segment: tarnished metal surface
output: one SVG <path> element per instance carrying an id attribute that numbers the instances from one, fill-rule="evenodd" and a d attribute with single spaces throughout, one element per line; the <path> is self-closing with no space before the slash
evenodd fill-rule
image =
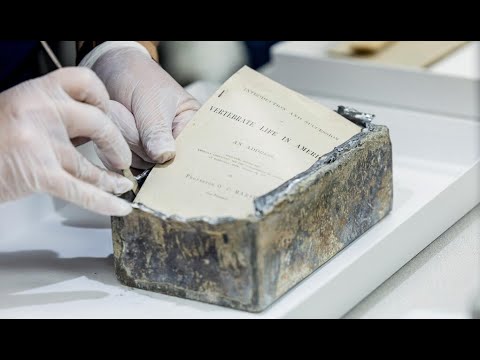
<path id="1" fill-rule="evenodd" d="M 392 171 L 390 143 L 387 128 L 374 126 L 370 132 L 360 138 L 358 144 L 349 149 L 345 148 L 343 153 L 333 162 L 316 167 L 292 188 L 290 193 L 283 195 L 259 223 L 257 238 L 257 265 L 260 308 L 266 307 L 277 298 L 328 260 L 385 216 L 392 208 Z"/>
<path id="2" fill-rule="evenodd" d="M 115 266 L 117 276 L 122 283 L 131 286 L 254 312 L 261 311 L 380 220 L 391 210 L 393 193 L 391 145 L 387 127 L 371 124 L 373 116 L 340 106 L 338 112 L 347 118 L 365 127 L 362 132 L 318 160 L 311 168 L 269 193 L 255 200 L 256 214 L 246 219 L 223 218 L 219 219 L 205 218 L 187 219 L 166 216 L 137 203 L 133 212 L 125 218 L 112 218 Z"/>
<path id="3" fill-rule="evenodd" d="M 255 227 L 252 223 L 242 220 L 215 225 L 200 221 L 186 223 L 173 220 L 165 220 L 139 210 L 135 210 L 132 214 L 125 218 L 113 218 L 114 257 L 116 273 L 121 282 L 127 285 L 144 289 L 163 292 L 172 295 L 240 308 L 248 307 L 255 295 L 252 252 L 254 251 Z"/>

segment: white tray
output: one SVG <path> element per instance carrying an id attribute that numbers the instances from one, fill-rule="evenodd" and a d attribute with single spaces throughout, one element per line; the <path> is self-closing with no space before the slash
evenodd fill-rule
<path id="1" fill-rule="evenodd" d="M 366 104 L 335 99 L 317 98 L 322 104 L 335 108 L 339 103 L 377 114 L 377 121 L 390 127 L 393 146 L 394 202 L 392 213 L 293 289 L 263 313 L 253 314 L 125 287 L 118 283 L 113 272 L 111 233 L 108 218 L 88 213 L 71 205 L 64 206 L 46 196 L 37 196 L 0 206 L 0 317 L 156 317 L 235 318 L 340 317 L 366 296 L 478 203 L 480 202 L 480 122 Z M 216 86 L 196 83 L 190 91 L 204 100 Z M 87 146 L 84 151 L 92 150 Z"/>
<path id="2" fill-rule="evenodd" d="M 366 61 L 332 58 L 327 51 L 336 42 L 320 41 L 292 41 L 278 43 L 272 49 L 272 64 L 269 76 L 290 88 L 302 92 L 322 96 L 340 97 L 376 103 L 456 116 L 480 117 L 479 101 L 480 95 L 480 42 L 471 42 L 452 53 L 428 69 L 418 69 L 398 66 L 394 67 Z"/>

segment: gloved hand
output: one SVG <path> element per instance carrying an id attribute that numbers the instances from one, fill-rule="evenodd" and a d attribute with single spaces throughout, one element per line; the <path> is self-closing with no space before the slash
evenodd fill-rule
<path id="1" fill-rule="evenodd" d="M 201 105 L 177 83 L 162 67 L 151 58 L 147 50 L 135 42 L 117 42 L 111 41 L 102 44 L 90 52 L 79 65 L 90 67 L 104 83 L 113 101 L 110 102 L 110 116 L 119 128 L 133 152 L 132 161 L 132 167 L 139 169 L 145 169 L 153 167 L 157 163 L 163 163 L 175 157 L 175 145 L 174 140 Z M 108 168 L 112 169 L 112 164 L 103 156 L 99 154 L 102 161 Z"/>
<path id="2" fill-rule="evenodd" d="M 127 169 L 131 163 L 131 152 L 120 131 L 106 114 L 109 99 L 108 94 L 103 84 L 91 70 L 84 68 L 64 68 L 39 78 L 25 82 L 0 93 L 0 202 L 12 200 L 37 192 L 45 192 L 101 214 L 121 216 L 128 214 L 132 209 L 129 203 L 109 193 L 124 193 L 132 188 L 131 181 L 115 173 L 100 169 L 92 164 L 78 152 L 72 144 L 71 138 L 91 138 L 105 158 L 117 169 Z"/>

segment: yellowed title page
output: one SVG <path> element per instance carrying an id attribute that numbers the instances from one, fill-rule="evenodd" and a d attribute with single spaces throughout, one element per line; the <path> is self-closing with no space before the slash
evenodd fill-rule
<path id="1" fill-rule="evenodd" d="M 143 204 L 168 215 L 179 215 L 185 217 L 196 217 L 200 216 L 221 217 L 226 216 L 245 217 L 254 213 L 253 199 L 272 190 L 299 173 L 307 169 L 320 157 L 359 132 L 361 128 L 329 109 L 271 80 L 248 67 L 243 67 L 222 85 L 216 92 L 201 108 L 177 139 L 177 154 L 175 159 L 166 165 L 157 165 L 151 172 L 134 201 Z"/>

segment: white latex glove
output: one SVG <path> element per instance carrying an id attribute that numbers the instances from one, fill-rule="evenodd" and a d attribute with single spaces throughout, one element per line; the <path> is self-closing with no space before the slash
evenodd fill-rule
<path id="1" fill-rule="evenodd" d="M 189 94 L 157 63 L 150 56 L 147 50 L 136 42 L 126 41 L 115 42 L 111 41 L 102 44 L 90 52 L 79 65 L 90 67 L 104 83 L 113 101 L 110 102 L 110 116 L 120 129 L 133 153 L 132 160 L 132 167 L 139 169 L 151 168 L 155 163 L 163 163 L 175 157 L 175 144 L 174 140 L 199 108 L 200 104 Z M 107 167 L 112 169 L 112 164 L 99 153 L 100 158 Z"/>
<path id="2" fill-rule="evenodd" d="M 23 83 L 0 93 L 0 202 L 12 200 L 37 192 L 45 192 L 101 214 L 121 216 L 128 214 L 132 209 L 131 204 L 109 193 L 124 193 L 132 188 L 132 183 L 127 179 L 115 173 L 100 169 L 92 164 L 76 150 L 70 139 L 77 138 L 91 138 L 106 159 L 117 169 L 127 169 L 131 163 L 131 152 L 120 131 L 106 114 L 109 97 L 104 85 L 91 70 L 84 68 L 65 68 Z"/>

